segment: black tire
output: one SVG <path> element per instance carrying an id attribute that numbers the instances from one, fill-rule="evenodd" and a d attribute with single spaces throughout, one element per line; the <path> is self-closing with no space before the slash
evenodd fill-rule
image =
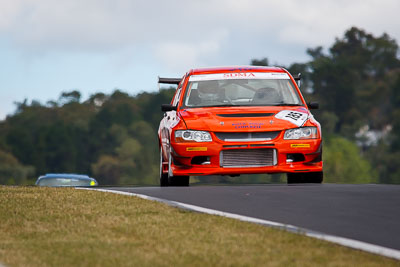
<path id="1" fill-rule="evenodd" d="M 169 186 L 189 186 L 189 176 L 172 176 L 168 177 L 168 182 Z"/>
<path id="2" fill-rule="evenodd" d="M 161 187 L 165 187 L 168 186 L 168 173 L 163 174 L 163 157 L 162 150 L 160 147 L 160 185 Z"/>
<path id="3" fill-rule="evenodd" d="M 170 171 L 167 173 L 163 173 L 162 170 L 163 157 L 161 149 L 160 150 L 160 185 L 161 187 L 172 186 L 189 186 L 189 182 L 190 176 L 173 176 Z M 170 169 L 171 161 L 171 155 L 170 157 L 168 166 Z"/>
<path id="4" fill-rule="evenodd" d="M 160 177 L 160 186 L 163 187 L 169 186 L 168 177 L 168 175 L 166 174 L 162 174 Z"/>
<path id="5" fill-rule="evenodd" d="M 301 183 L 318 183 L 318 184 L 322 183 L 323 179 L 323 172 L 310 172 L 306 173 L 287 173 L 287 182 L 288 184 Z"/>

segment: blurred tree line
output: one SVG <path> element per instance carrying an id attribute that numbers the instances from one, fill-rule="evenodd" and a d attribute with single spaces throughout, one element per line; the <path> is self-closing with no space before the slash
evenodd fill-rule
<path id="1" fill-rule="evenodd" d="M 25 101 L 17 104 L 17 111 L 0 124 L 0 184 L 18 184 L 31 182 L 41 175 L 48 173 L 80 173 L 92 175 L 102 184 L 150 184 L 158 182 L 158 144 L 156 132 L 162 115 L 159 107 L 163 103 L 169 103 L 174 93 L 174 89 L 169 88 L 156 93 L 142 93 L 136 96 L 131 96 L 117 89 L 110 95 L 99 93 L 92 95 L 88 100 L 80 102 L 81 94 L 77 91 L 62 93 L 58 101 L 50 101 L 44 105 L 34 100 L 30 105 Z M 27 178 L 34 178 L 30 182 Z"/>
<path id="2" fill-rule="evenodd" d="M 22 184 L 31 183 L 40 175 L 53 172 L 60 173 L 81 173 L 88 174 L 98 179 L 100 184 L 158 184 L 158 151 L 157 130 L 162 114 L 159 107 L 164 103 L 169 103 L 174 93 L 174 88 L 168 88 L 155 93 L 143 93 L 133 96 L 118 90 L 109 95 L 97 93 L 82 101 L 79 91 L 63 92 L 58 99 L 43 104 L 37 101 L 16 103 L 16 111 L 0 123 L 0 184 Z M 307 50 L 311 60 L 305 63 L 296 63 L 285 67 L 293 74 L 302 73 L 301 89 L 307 101 L 318 101 L 321 108 L 312 112 L 322 126 L 324 143 L 324 163 L 325 181 L 330 182 L 359 183 L 369 182 L 386 183 L 400 183 L 400 63 L 397 43 L 386 34 L 376 37 L 360 29 L 352 27 L 327 50 L 318 47 Z M 268 58 L 251 60 L 251 65 L 268 65 Z M 238 178 L 227 178 L 223 180 L 231 182 Z M 261 175 L 251 181 L 262 181 Z M 273 177 L 272 182 L 281 179 Z"/>

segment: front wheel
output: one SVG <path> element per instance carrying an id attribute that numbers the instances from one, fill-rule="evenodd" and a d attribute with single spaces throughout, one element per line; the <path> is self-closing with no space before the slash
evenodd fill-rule
<path id="1" fill-rule="evenodd" d="M 163 187 L 168 186 L 168 173 L 163 173 L 163 161 L 164 163 L 162 150 L 160 147 L 160 186 Z"/>
<path id="2" fill-rule="evenodd" d="M 172 174 L 171 167 L 172 158 L 171 156 L 169 157 L 168 166 L 168 172 L 166 173 L 163 172 L 163 161 L 164 163 L 163 154 L 161 148 L 160 149 L 160 185 L 161 187 L 170 186 L 189 186 L 189 181 L 190 177 L 188 176 L 175 176 Z"/>
<path id="3" fill-rule="evenodd" d="M 167 178 L 169 179 L 168 180 L 169 186 L 189 186 L 189 176 L 171 176 Z"/>
<path id="4" fill-rule="evenodd" d="M 172 156 L 170 155 L 168 163 L 168 186 L 189 186 L 189 176 L 175 176 L 173 175 L 171 166 L 172 162 Z"/>
<path id="5" fill-rule="evenodd" d="M 318 184 L 322 183 L 323 179 L 323 172 L 310 172 L 306 173 L 287 173 L 287 182 L 288 184 L 301 183 L 318 183 Z"/>

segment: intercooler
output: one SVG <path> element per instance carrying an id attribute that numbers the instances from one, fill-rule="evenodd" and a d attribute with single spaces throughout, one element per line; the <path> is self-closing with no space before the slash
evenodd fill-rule
<path id="1" fill-rule="evenodd" d="M 214 132 L 217 137 L 217 138 L 223 141 L 230 142 L 244 142 L 248 141 L 252 142 L 257 141 L 267 141 L 275 139 L 278 135 L 279 135 L 280 131 L 273 131 L 269 132 L 236 132 L 232 133 L 226 132 Z"/>
<path id="2" fill-rule="evenodd" d="M 230 150 L 224 150 L 220 152 L 220 166 L 227 168 L 252 167 L 259 167 L 272 166 L 277 164 L 277 160 L 276 149 L 234 149 Z"/>

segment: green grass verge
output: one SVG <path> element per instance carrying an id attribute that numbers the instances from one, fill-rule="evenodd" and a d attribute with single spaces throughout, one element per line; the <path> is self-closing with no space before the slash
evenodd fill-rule
<path id="1" fill-rule="evenodd" d="M 8 187 L 2 186 L 0 190 L 0 262 L 8 266 L 190 266 L 326 266 L 398 266 L 399 262 L 391 259 L 351 249 L 330 243 L 267 227 L 226 218 L 181 210 L 159 203 L 132 197 L 107 193 L 61 188 Z"/>

